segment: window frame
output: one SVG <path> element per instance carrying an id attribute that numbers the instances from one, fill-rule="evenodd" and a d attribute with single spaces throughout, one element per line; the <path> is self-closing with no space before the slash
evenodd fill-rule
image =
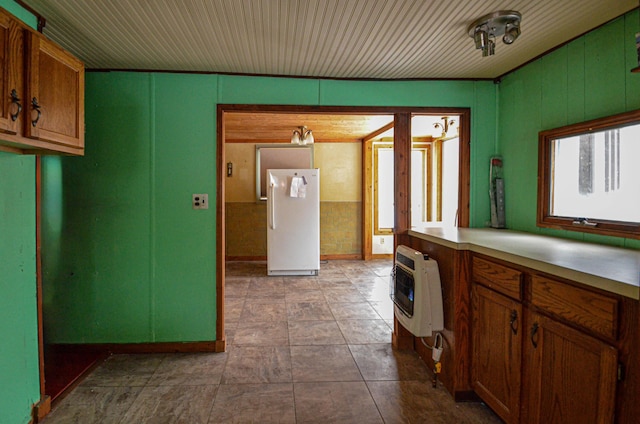
<path id="1" fill-rule="evenodd" d="M 374 142 L 372 147 L 373 149 L 372 165 L 373 171 L 373 206 L 373 236 L 382 236 L 393 235 L 394 228 L 380 228 L 379 222 L 378 205 L 378 183 L 379 179 L 378 168 L 378 155 L 379 149 L 390 149 L 393 151 L 394 146 L 392 142 Z"/>
<path id="2" fill-rule="evenodd" d="M 581 217 L 564 217 L 551 215 L 551 184 L 553 183 L 551 155 L 553 151 L 552 142 L 557 139 L 585 134 L 637 124 L 640 124 L 640 109 L 628 112 L 539 132 L 538 165 L 537 227 L 550 228 L 603 235 L 640 239 L 640 223 L 636 223 L 589 218 L 589 221 L 581 221 Z"/>
<path id="3" fill-rule="evenodd" d="M 439 150 L 438 164 L 438 177 L 436 177 L 437 187 L 434 186 L 434 166 L 433 159 L 437 142 L 412 141 L 412 151 L 419 151 L 421 154 L 423 174 L 423 184 L 424 190 L 421 194 L 424 203 L 422 220 L 431 221 L 433 216 L 433 210 L 432 202 L 436 201 L 436 216 L 441 220 L 442 212 L 442 204 L 441 200 L 442 194 L 441 170 L 442 166 L 442 149 Z M 378 183 L 379 179 L 378 170 L 378 155 L 380 149 L 389 149 L 393 151 L 394 147 L 393 141 L 379 140 L 372 143 L 372 152 L 373 193 L 378 193 Z M 381 228 L 379 224 L 378 208 L 378 196 L 374 195 L 372 200 L 373 202 L 373 235 L 379 236 L 394 235 L 394 228 Z M 433 194 L 437 189 L 437 199 L 433 199 Z"/>

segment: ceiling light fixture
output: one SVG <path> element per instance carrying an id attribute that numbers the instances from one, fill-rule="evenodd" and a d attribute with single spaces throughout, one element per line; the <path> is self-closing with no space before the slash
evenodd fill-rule
<path id="1" fill-rule="evenodd" d="M 450 128 L 456 125 L 457 125 L 457 121 L 447 116 L 444 116 L 440 118 L 443 122 L 444 123 L 440 123 L 438 122 L 434 123 L 434 127 L 437 131 L 437 129 L 441 129 L 442 132 L 440 136 L 439 136 L 435 138 L 444 139 L 449 137 L 448 133 Z"/>
<path id="2" fill-rule="evenodd" d="M 294 130 L 291 139 L 291 143 L 294 144 L 306 145 L 307 144 L 313 144 L 315 140 L 311 130 L 305 126 L 301 126 L 296 130 Z"/>
<path id="3" fill-rule="evenodd" d="M 514 11 L 498 11 L 479 18 L 468 27 L 468 35 L 474 39 L 476 49 L 481 49 L 483 57 L 490 56 L 495 54 L 495 38 L 502 35 L 504 43 L 508 45 L 513 43 L 519 37 L 520 33 L 521 13 Z"/>

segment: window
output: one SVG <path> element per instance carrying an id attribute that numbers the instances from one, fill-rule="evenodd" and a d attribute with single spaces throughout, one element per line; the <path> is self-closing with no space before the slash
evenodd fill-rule
<path id="1" fill-rule="evenodd" d="M 427 222 L 434 221 L 433 216 L 442 216 L 442 208 L 441 201 L 433 205 L 434 199 L 434 184 L 432 151 L 434 143 L 413 142 L 411 159 L 411 223 L 419 226 Z M 374 235 L 388 235 L 393 234 L 394 220 L 394 157 L 393 144 L 385 142 L 374 142 L 373 149 L 374 183 Z"/>
<path id="2" fill-rule="evenodd" d="M 538 226 L 560 228 L 569 230 L 636 238 L 640 238 L 640 167 L 638 163 L 640 156 L 640 110 L 542 132 L 539 136 Z"/>
<path id="3" fill-rule="evenodd" d="M 374 179 L 373 200 L 374 235 L 388 235 L 393 233 L 394 221 L 394 163 L 393 144 L 381 143 L 374 143 L 373 156 Z"/>

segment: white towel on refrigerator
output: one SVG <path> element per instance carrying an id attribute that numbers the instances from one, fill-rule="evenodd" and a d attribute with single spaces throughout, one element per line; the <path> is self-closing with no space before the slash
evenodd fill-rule
<path id="1" fill-rule="evenodd" d="M 290 191 L 290 197 L 297 198 L 304 198 L 306 195 L 306 185 L 307 183 L 304 177 L 295 176 L 291 178 Z"/>

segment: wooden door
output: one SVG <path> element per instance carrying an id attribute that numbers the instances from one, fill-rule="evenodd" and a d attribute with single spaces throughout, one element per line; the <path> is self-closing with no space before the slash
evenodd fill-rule
<path id="1" fill-rule="evenodd" d="M 528 320 L 528 333 L 524 342 L 525 348 L 525 377 L 523 382 L 528 396 L 523 416 L 527 422 L 544 424 L 565 423 L 612 423 L 614 419 L 616 385 L 617 379 L 617 349 L 593 337 L 564 325 L 552 319 L 532 312 Z"/>
<path id="2" fill-rule="evenodd" d="M 25 136 L 32 138 L 81 149 L 84 149 L 84 65 L 77 59 L 50 41 L 38 34 L 30 32 L 27 38 L 27 83 L 28 99 L 25 129 Z"/>
<path id="3" fill-rule="evenodd" d="M 522 307 L 520 303 L 478 284 L 474 284 L 472 290 L 472 361 L 471 368 L 472 386 L 477 394 L 507 423 L 518 423 L 520 407 L 522 329 Z"/>
<path id="4" fill-rule="evenodd" d="M 0 10 L 0 95 L 2 99 L 0 103 L 0 132 L 7 134 L 18 134 L 21 128 L 24 103 L 23 81 L 23 63 L 24 59 L 23 46 L 23 30 L 13 17 Z"/>

